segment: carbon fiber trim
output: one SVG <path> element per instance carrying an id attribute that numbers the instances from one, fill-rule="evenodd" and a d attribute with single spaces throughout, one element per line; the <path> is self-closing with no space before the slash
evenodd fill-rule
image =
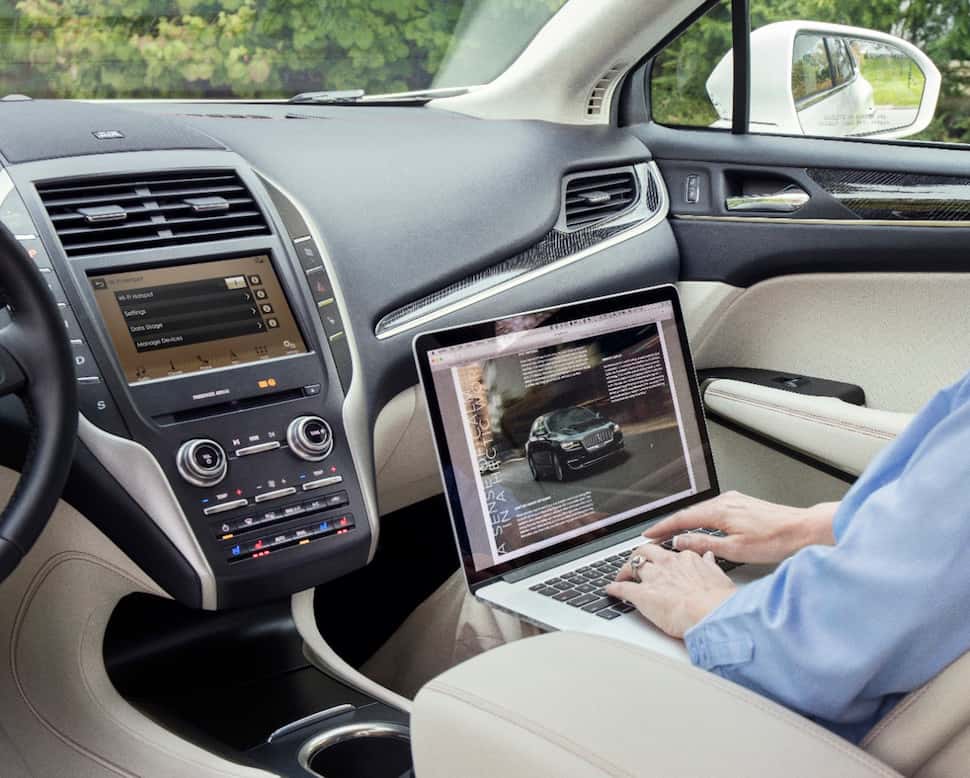
<path id="1" fill-rule="evenodd" d="M 608 222 L 569 232 L 554 229 L 536 244 L 521 253 L 386 314 L 376 325 L 375 334 L 381 340 L 414 328 L 473 302 L 499 293 L 510 284 L 520 283 L 563 264 L 578 260 L 650 228 L 666 216 L 667 198 L 659 172 L 654 163 L 634 165 L 641 195 L 635 207 Z"/>
<path id="2" fill-rule="evenodd" d="M 862 219 L 896 221 L 928 221 L 949 222 L 970 220 L 970 178 L 966 177 L 875 171 L 819 168 L 806 170 L 809 176 L 842 204 Z"/>

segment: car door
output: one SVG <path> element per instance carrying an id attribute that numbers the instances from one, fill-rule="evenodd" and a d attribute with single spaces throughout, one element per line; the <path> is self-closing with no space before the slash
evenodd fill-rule
<path id="1" fill-rule="evenodd" d="M 663 49 L 653 53 L 625 85 L 620 118 L 648 145 L 663 174 L 670 196 L 670 217 L 681 255 L 680 285 L 697 368 L 705 385 L 705 400 L 721 485 L 793 505 L 838 499 L 867 464 L 938 389 L 960 378 L 970 367 L 970 209 L 970 154 L 965 148 L 891 140 L 757 134 L 735 113 L 734 131 L 664 124 L 651 108 L 651 84 L 665 55 Z M 752 82 L 764 76 L 751 71 Z"/>

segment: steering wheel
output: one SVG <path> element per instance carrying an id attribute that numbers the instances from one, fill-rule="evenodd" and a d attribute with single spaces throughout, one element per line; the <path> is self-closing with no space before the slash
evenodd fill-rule
<path id="1" fill-rule="evenodd" d="M 19 481 L 7 505 L 0 514 L 0 582 L 10 574 L 34 543 L 46 525 L 64 488 L 72 464 L 77 435 L 78 401 L 72 353 L 63 318 L 41 274 L 28 254 L 5 226 L 0 225 L 0 397 L 16 393 L 24 404 L 30 424 L 30 437 Z"/>

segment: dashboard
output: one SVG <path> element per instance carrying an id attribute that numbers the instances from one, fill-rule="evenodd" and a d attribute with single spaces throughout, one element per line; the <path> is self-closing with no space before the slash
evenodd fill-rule
<path id="1" fill-rule="evenodd" d="M 375 552 L 380 521 L 378 461 L 391 455 L 373 448 L 380 410 L 418 381 L 410 353 L 411 338 L 425 329 L 504 315 L 528 308 L 676 280 L 678 254 L 666 217 L 666 188 L 643 143 L 621 129 L 473 119 L 428 108 L 149 103 L 124 105 L 34 101 L 0 105 L 0 218 L 30 253 L 59 305 L 74 354 L 81 408 L 79 455 L 95 462 L 99 476 L 89 487 L 125 498 L 92 519 L 177 599 L 198 608 L 234 607 L 310 588 L 367 564 Z"/>

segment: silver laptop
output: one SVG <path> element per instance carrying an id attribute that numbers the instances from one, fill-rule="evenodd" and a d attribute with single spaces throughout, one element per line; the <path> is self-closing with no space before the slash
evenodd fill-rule
<path id="1" fill-rule="evenodd" d="M 608 597 L 603 591 L 649 524 L 681 508 L 716 495 L 718 487 L 698 388 L 676 288 L 661 286 L 418 335 L 413 344 L 462 565 L 470 590 L 479 598 L 545 628 L 595 632 L 656 647 L 658 632 L 627 604 Z"/>

